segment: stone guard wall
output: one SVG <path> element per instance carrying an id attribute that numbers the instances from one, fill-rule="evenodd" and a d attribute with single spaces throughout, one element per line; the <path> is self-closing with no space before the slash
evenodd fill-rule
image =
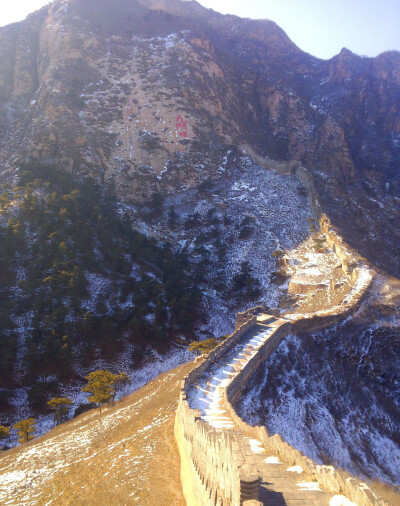
<path id="1" fill-rule="evenodd" d="M 343 271 L 352 277 L 354 288 L 340 306 L 310 314 L 293 315 L 290 321 L 283 321 L 261 348 L 223 392 L 225 408 L 239 430 L 217 430 L 201 420 L 201 412 L 190 408 L 187 399 L 188 388 L 196 384 L 201 375 L 224 354 L 232 348 L 249 329 L 257 324 L 257 313 L 265 313 L 279 318 L 279 311 L 259 306 L 238 314 L 234 332 L 205 358 L 201 357 L 196 359 L 194 368 L 182 382 L 175 422 L 175 434 L 181 458 L 181 476 L 184 495 L 188 506 L 222 506 L 257 505 L 259 486 L 253 455 L 246 437 L 260 440 L 265 449 L 289 465 L 300 465 L 311 480 L 315 479 L 323 489 L 345 496 L 359 506 L 384 505 L 383 501 L 374 495 L 365 483 L 361 483 L 349 474 L 329 466 L 320 466 L 284 441 L 278 434 L 270 436 L 265 427 L 252 427 L 244 422 L 236 413 L 232 404 L 241 394 L 249 379 L 285 336 L 292 332 L 301 332 L 317 330 L 334 324 L 360 306 L 373 278 L 373 273 L 361 265 L 361 257 L 355 257 L 336 232 L 327 217 L 323 214 L 311 174 L 297 163 L 268 161 L 258 155 L 248 146 L 240 146 L 242 152 L 247 152 L 258 164 L 284 174 L 296 174 L 306 187 L 312 209 L 329 246 L 334 250 L 341 262 Z"/>
<path id="2" fill-rule="evenodd" d="M 223 392 L 225 409 L 236 425 L 244 436 L 261 441 L 267 452 L 279 457 L 281 461 L 291 466 L 300 465 L 310 480 L 316 480 L 323 489 L 339 495 L 343 495 L 359 506 L 381 505 L 386 504 L 380 498 L 375 496 L 366 484 L 355 479 L 348 473 L 342 470 L 336 470 L 333 466 L 320 466 L 283 440 L 279 434 L 270 436 L 266 428 L 262 426 L 251 427 L 237 415 L 233 405 L 240 396 L 247 383 L 258 368 L 274 350 L 284 337 L 293 332 L 309 332 L 335 324 L 356 309 L 363 302 L 367 289 L 372 281 L 373 277 L 371 273 L 362 282 L 356 278 L 354 290 L 351 297 L 343 308 L 329 311 L 312 316 L 306 314 L 304 318 L 299 317 L 291 322 L 283 322 L 275 331 L 260 349 L 258 353 L 253 357 L 233 380 Z M 357 270 L 357 274 L 360 274 L 361 270 Z"/>
<path id="3" fill-rule="evenodd" d="M 265 448 L 289 465 L 300 465 L 308 476 L 316 481 L 326 490 L 343 495 L 360 506 L 383 505 L 383 501 L 376 497 L 365 483 L 361 483 L 345 472 L 336 470 L 331 466 L 320 466 L 291 446 L 278 435 L 270 436 L 265 427 L 252 427 L 245 423 L 236 413 L 232 405 L 239 396 L 250 378 L 286 335 L 292 332 L 312 331 L 331 325 L 343 318 L 360 305 L 373 278 L 369 270 L 367 276 L 362 269 L 358 268 L 354 270 L 354 288 L 345 304 L 341 307 L 317 314 L 299 315 L 291 321 L 283 321 L 251 360 L 245 366 L 224 391 L 225 408 L 234 421 L 239 430 L 217 430 L 201 420 L 200 410 L 191 409 L 187 400 L 187 392 L 197 381 L 202 374 L 223 355 L 231 349 L 249 329 L 257 324 L 257 313 L 264 313 L 277 316 L 276 312 L 260 306 L 238 314 L 235 331 L 205 358 L 200 357 L 196 359 L 194 369 L 182 380 L 181 390 L 175 422 L 175 435 L 181 457 L 181 476 L 184 494 L 187 504 L 191 506 L 230 505 L 240 506 L 247 500 L 257 500 L 259 487 L 253 455 L 246 437 L 260 440 Z"/>
<path id="4" fill-rule="evenodd" d="M 204 506 L 217 505 L 238 505 L 249 499 L 257 499 L 259 486 L 252 453 L 248 441 L 244 439 L 242 434 L 233 430 L 218 431 L 201 420 L 200 410 L 191 409 L 186 396 L 188 390 L 208 368 L 233 347 L 247 331 L 257 323 L 256 310 L 251 310 L 246 321 L 237 327 L 234 333 L 213 350 L 206 358 L 198 357 L 195 362 L 195 367 L 182 382 L 180 396 L 175 421 L 175 435 L 181 458 L 181 476 L 184 495 L 188 505 Z M 267 312 L 266 308 L 260 306 L 259 311 Z"/>

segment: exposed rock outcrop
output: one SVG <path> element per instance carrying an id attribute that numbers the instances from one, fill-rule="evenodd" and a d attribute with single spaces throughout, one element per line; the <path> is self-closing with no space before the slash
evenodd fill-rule
<path id="1" fill-rule="evenodd" d="M 209 11 L 195 2 L 148 0 L 133 1 L 121 0 L 57 0 L 21 22 L 1 29 L 0 104 L 1 125 L 0 152 L 1 178 L 9 178 L 22 163 L 32 160 L 65 168 L 80 176 L 90 175 L 114 189 L 121 200 L 132 202 L 142 201 L 157 191 L 177 192 L 214 176 L 228 145 L 251 144 L 263 155 L 279 160 L 296 160 L 313 172 L 324 208 L 349 241 L 373 261 L 394 272 L 399 269 L 394 257 L 399 255 L 398 204 L 400 149 L 400 55 L 396 52 L 387 52 L 374 59 L 360 57 L 345 49 L 329 61 L 318 60 L 298 49 L 280 28 L 270 21 L 252 21 Z"/>

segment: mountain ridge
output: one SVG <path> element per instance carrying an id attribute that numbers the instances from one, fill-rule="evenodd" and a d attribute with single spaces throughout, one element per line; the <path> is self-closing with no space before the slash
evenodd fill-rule
<path id="1" fill-rule="evenodd" d="M 134 203 L 147 201 L 153 192 L 173 192 L 191 188 L 211 177 L 228 150 L 241 144 L 252 144 L 261 155 L 278 160 L 297 160 L 313 172 L 326 211 L 348 241 L 381 267 L 393 274 L 399 273 L 392 257 L 398 254 L 399 231 L 397 226 L 400 152 L 399 98 L 400 94 L 400 58 L 397 52 L 383 53 L 375 58 L 362 58 L 346 50 L 329 60 L 320 60 L 299 50 L 276 24 L 268 21 L 246 20 L 214 13 L 192 2 L 170 4 L 156 1 L 129 2 L 121 0 L 111 8 L 109 1 L 76 0 L 67 2 L 58 1 L 29 16 L 26 21 L 0 30 L 2 64 L 0 68 L 1 134 L 1 180 L 16 178 L 15 168 L 27 161 L 54 164 L 80 177 L 88 175 L 111 188 L 120 200 Z M 376 253 L 382 241 L 387 244 L 383 255 Z M 383 214 L 379 209 L 382 199 L 386 202 Z M 352 216 L 357 216 L 350 230 L 348 223 Z M 341 206 L 330 206 L 333 200 L 340 200 Z M 373 220 L 385 225 L 374 227 Z M 359 213 L 360 204 L 367 214 Z"/>
<path id="2" fill-rule="evenodd" d="M 32 300 L 42 311 L 46 303 L 67 322 L 84 326 L 83 340 L 69 341 L 77 355 L 85 345 L 96 364 L 108 367 L 106 352 L 124 346 L 123 359 L 132 375 L 143 351 L 139 346 L 151 333 L 146 346 L 170 336 L 184 343 L 192 336 L 226 335 L 237 311 L 258 303 L 287 310 L 310 289 L 309 280 L 322 275 L 312 262 L 325 249 L 330 223 L 346 241 L 381 272 L 399 275 L 400 237 L 399 175 L 400 157 L 400 58 L 398 53 L 386 52 L 375 58 L 362 58 L 345 49 L 330 60 L 320 60 L 298 49 L 274 22 L 243 19 L 211 12 L 194 2 L 143 0 L 59 0 L 28 17 L 26 21 L 0 29 L 0 173 L 3 234 L 7 239 L 5 270 L 12 282 L 0 287 L 9 302 L 17 299 L 16 307 L 0 307 L 17 325 L 10 348 L 20 360 L 28 343 L 39 355 L 54 343 L 52 322 L 32 311 Z M 25 376 L 12 392 L 1 392 L 3 405 L 14 414 L 28 408 L 28 386 L 34 385 L 43 405 L 55 379 L 48 375 L 44 391 L 38 368 L 33 368 L 35 379 Z M 306 244 L 307 268 L 292 281 L 288 253 Z M 349 285 L 349 272 L 318 285 L 318 289 L 345 293 Z M 378 392 L 383 384 L 397 400 L 397 387 L 386 383 L 398 373 L 383 370 L 374 384 Z M 76 190 L 58 188 L 55 197 L 51 185 L 52 176 L 67 177 Z M 61 281 L 67 286 L 83 283 L 83 296 L 73 299 L 73 290 L 59 291 Z M 86 370 L 78 367 L 74 392 L 77 404 Z M 109 215 L 101 203 L 112 202 L 113 226 L 103 225 Z M 368 358 L 374 373 L 381 368 L 377 351 Z M 324 212 L 329 218 L 324 229 L 315 221 Z M 68 333 L 58 321 L 57 343 Z M 96 199 L 85 198 L 87 187 L 96 187 Z M 37 270 L 33 281 L 25 278 L 25 268 Z M 396 338 L 396 328 L 391 335 L 377 335 L 380 342 Z M 68 232 L 66 241 L 54 234 L 57 227 Z M 12 326 L 0 337 L 8 346 Z M 107 346 L 89 347 L 94 336 Z M 387 308 L 396 327 L 395 304 Z M 296 283 L 301 286 L 302 294 L 289 293 Z M 33 168 L 48 175 L 35 179 Z M 316 198 L 306 201 L 310 185 Z M 35 300 L 23 291 L 30 284 Z M 173 265 L 186 276 L 168 272 Z M 8 247 L 20 239 L 23 249 Z M 161 328 L 174 315 L 171 329 Z M 153 255 L 161 265 L 148 264 Z M 74 266 L 85 253 L 85 264 Z M 268 168 L 283 168 L 282 176 Z M 302 185 L 296 175 L 307 174 Z M 181 289 L 189 277 L 194 283 Z M 101 270 L 102 256 L 108 259 Z"/>

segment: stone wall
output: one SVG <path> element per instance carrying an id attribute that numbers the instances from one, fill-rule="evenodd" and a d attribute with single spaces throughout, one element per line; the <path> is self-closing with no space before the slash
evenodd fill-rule
<path id="1" fill-rule="evenodd" d="M 250 445 L 238 431 L 218 431 L 200 419 L 200 411 L 191 409 L 188 403 L 186 395 L 189 387 L 195 384 L 200 376 L 214 363 L 234 346 L 247 331 L 257 323 L 257 316 L 249 315 L 248 319 L 234 331 L 232 335 L 223 342 L 205 358 L 199 357 L 196 361 L 196 366 L 182 382 L 180 396 L 175 421 L 175 435 L 181 458 L 181 476 L 183 491 L 187 505 L 191 506 L 228 505 L 239 505 L 250 499 L 258 500 L 259 484 Z"/>
<path id="2" fill-rule="evenodd" d="M 238 148 L 241 153 L 250 156 L 255 163 L 267 169 L 272 170 L 282 175 L 296 175 L 301 181 L 305 187 L 313 214 L 319 225 L 321 232 L 325 234 L 328 246 L 333 249 L 340 260 L 345 274 L 351 274 L 355 266 L 362 260 L 360 256 L 355 254 L 344 242 L 331 223 L 329 219 L 324 213 L 323 209 L 319 201 L 318 194 L 313 176 L 309 170 L 302 166 L 296 161 L 276 161 L 265 158 L 258 154 L 252 146 L 248 145 L 240 145 Z"/>
<path id="3" fill-rule="evenodd" d="M 238 314 L 234 332 L 205 358 L 199 357 L 193 370 L 183 379 L 175 422 L 175 434 L 181 458 L 181 477 L 185 499 L 189 506 L 230 505 L 238 506 L 252 499 L 258 505 L 259 483 L 253 455 L 247 437 L 260 440 L 266 450 L 277 456 L 284 462 L 290 465 L 300 465 L 310 480 L 316 480 L 322 488 L 333 493 L 343 495 L 360 506 L 383 505 L 383 501 L 376 497 L 365 483 L 361 483 L 343 471 L 339 471 L 330 466 L 320 466 L 291 446 L 278 435 L 270 436 L 265 427 L 252 427 L 245 423 L 236 413 L 232 404 L 239 397 L 250 378 L 286 335 L 292 332 L 311 331 L 331 325 L 355 309 L 362 301 L 368 287 L 372 280 L 372 273 L 367 269 L 356 268 L 354 272 L 354 288 L 348 299 L 342 307 L 308 315 L 294 315 L 291 322 L 283 320 L 266 342 L 223 392 L 225 408 L 239 430 L 216 430 L 202 420 L 200 410 L 191 409 L 187 400 L 187 393 L 190 387 L 196 384 L 202 374 L 234 346 L 248 330 L 257 324 L 257 314 L 262 313 L 277 316 L 276 312 L 260 306 Z"/>
<path id="4" fill-rule="evenodd" d="M 373 272 L 361 264 L 361 258 L 354 255 L 336 232 L 321 208 L 312 175 L 296 162 L 277 162 L 265 159 L 259 155 L 249 146 L 239 146 L 242 152 L 248 154 L 260 165 L 286 175 L 295 174 L 300 178 L 306 188 L 315 218 L 319 221 L 320 230 L 325 234 L 328 246 L 334 250 L 341 262 L 343 271 L 352 277 L 353 289 L 340 305 L 327 310 L 308 314 L 291 315 L 279 325 L 256 354 L 237 375 L 223 392 L 225 407 L 238 430 L 224 429 L 216 430 L 202 420 L 200 410 L 191 409 L 187 400 L 187 392 L 207 369 L 232 348 L 250 328 L 257 324 L 257 314 L 262 313 L 279 317 L 279 311 L 260 306 L 238 314 L 234 332 L 205 358 L 199 357 L 193 370 L 183 379 L 175 422 L 175 435 L 181 457 L 181 476 L 184 495 L 188 506 L 233 505 L 258 506 L 259 482 L 252 452 L 247 437 L 261 441 L 265 449 L 289 465 L 300 465 L 310 480 L 316 480 L 324 490 L 343 495 L 360 506 L 383 505 L 383 501 L 375 496 L 365 483 L 361 483 L 345 472 L 337 470 L 330 466 L 320 466 L 291 446 L 278 435 L 269 436 L 266 427 L 251 427 L 236 414 L 233 404 L 242 392 L 249 379 L 285 336 L 292 332 L 313 331 L 336 323 L 360 305 L 373 278 Z"/>
<path id="5" fill-rule="evenodd" d="M 328 217 L 324 215 L 321 215 L 319 221 L 320 230 L 325 234 L 327 245 L 335 252 L 341 263 L 343 271 L 346 275 L 351 275 L 356 266 L 361 263 L 362 259 L 360 256 L 355 254 L 344 242 L 335 230 Z"/>
<path id="6" fill-rule="evenodd" d="M 238 329 L 242 325 L 248 321 L 250 317 L 254 316 L 261 313 L 268 314 L 274 316 L 279 317 L 280 312 L 276 309 L 272 310 L 265 306 L 257 306 L 247 310 L 243 312 L 238 312 L 236 319 L 235 325 L 235 329 Z"/>
<path id="7" fill-rule="evenodd" d="M 322 489 L 339 495 L 343 495 L 360 506 L 383 505 L 384 501 L 373 494 L 367 484 L 355 479 L 348 473 L 342 470 L 337 470 L 331 466 L 318 465 L 286 442 L 277 434 L 270 436 L 265 427 L 252 427 L 242 420 L 237 414 L 233 406 L 234 402 L 241 394 L 246 384 L 264 360 L 270 355 L 285 336 L 299 328 L 301 319 L 293 323 L 283 322 L 270 337 L 259 351 L 233 380 L 224 391 L 224 406 L 235 425 L 244 436 L 259 440 L 267 451 L 276 456 L 283 462 L 290 466 L 300 466 L 310 481 L 316 480 Z M 330 325 L 332 321 L 329 317 L 324 321 L 319 317 L 315 317 L 315 319 L 307 321 L 308 331 Z M 336 315 L 336 319 L 345 317 L 347 313 L 342 311 L 341 315 Z M 358 296 L 360 301 L 364 294 L 360 292 Z"/>
<path id="8" fill-rule="evenodd" d="M 234 402 L 241 393 L 250 378 L 251 378 L 258 368 L 275 349 L 284 337 L 286 337 L 292 330 L 292 324 L 288 322 L 282 322 L 282 323 L 269 338 L 260 349 L 256 355 L 252 357 L 241 371 L 232 381 L 227 388 L 229 402 Z"/>
<path id="9" fill-rule="evenodd" d="M 359 481 L 343 470 L 338 470 L 331 466 L 318 465 L 312 460 L 290 445 L 278 434 L 270 436 L 266 428 L 258 426 L 253 427 L 245 423 L 236 413 L 229 399 L 229 392 L 225 390 L 225 407 L 237 426 L 244 436 L 259 440 L 267 451 L 289 466 L 300 466 L 303 470 L 306 479 L 312 481 L 316 480 L 322 489 L 339 495 L 343 495 L 359 506 L 382 506 L 386 503 L 371 491 L 367 484 Z"/>
<path id="10" fill-rule="evenodd" d="M 318 311 L 309 314 L 305 313 L 287 315 L 287 319 L 291 321 L 293 332 L 297 333 L 302 332 L 309 332 L 324 328 L 335 324 L 359 308 L 366 296 L 374 278 L 374 272 L 365 266 L 353 268 L 352 277 L 353 286 L 351 291 L 338 306 L 331 307 L 330 309 Z"/>

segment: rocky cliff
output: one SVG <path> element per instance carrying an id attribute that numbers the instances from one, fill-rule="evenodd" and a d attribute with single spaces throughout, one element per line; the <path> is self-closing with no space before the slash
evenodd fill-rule
<path id="1" fill-rule="evenodd" d="M 57 323 L 57 349 L 63 354 L 64 336 L 68 335 L 72 370 L 76 378 L 72 394 L 79 394 L 84 375 L 92 368 L 116 365 L 115 353 L 123 350 L 124 366 L 133 375 L 143 351 L 137 347 L 178 337 L 228 333 L 235 313 L 259 302 L 271 307 L 290 308 L 294 293 L 287 294 L 287 279 L 299 259 L 287 262 L 290 250 L 307 259 L 307 271 L 296 276 L 303 288 L 300 298 L 314 295 L 312 311 L 330 299 L 330 291 L 346 292 L 349 272 L 335 272 L 331 283 L 311 287 L 321 273 L 313 263 L 323 249 L 340 252 L 329 240 L 330 227 L 317 231 L 311 214 L 325 212 L 344 239 L 381 270 L 399 275 L 400 53 L 390 51 L 373 59 L 360 57 L 345 49 L 330 61 L 319 60 L 299 50 L 275 23 L 223 16 L 200 6 L 196 1 L 158 0 L 57 0 L 21 22 L 0 29 L 0 182 L 14 185 L 1 187 L 1 269 L 0 304 L 0 354 L 2 423 L 13 423 L 17 418 L 33 414 L 28 394 L 46 372 L 49 385 L 61 369 L 47 352 L 55 344 L 52 334 Z M 398 346 L 397 301 L 385 317 L 397 329 L 387 328 L 377 317 L 376 353 L 369 353 L 374 395 L 390 399 L 379 412 L 390 411 L 393 401 L 398 421 L 398 364 L 394 374 L 392 360 L 381 360 L 380 350 L 388 343 Z M 363 363 L 367 342 L 353 355 L 346 340 L 364 330 L 363 322 L 354 320 L 339 342 L 352 364 Z M 343 391 L 327 383 L 325 400 Z M 379 464 L 368 474 L 394 480 L 392 473 L 379 474 Z M 38 389 L 42 405 L 55 391 Z M 312 338 L 303 342 L 306 352 L 317 348 Z M 58 393 L 72 395 L 68 378 Z M 364 310 L 374 318 L 374 302 L 367 301 Z M 92 176 L 101 187 L 92 188 L 85 177 Z M 28 358 L 34 378 L 23 372 Z M 255 392 L 263 392 L 263 378 L 258 378 Z M 320 338 L 336 343 L 336 336 L 328 333 Z M 82 344 L 89 353 L 81 365 Z M 277 350 L 275 361 L 285 360 L 285 354 Z M 333 369 L 341 377 L 341 365 L 332 362 Z M 360 377 L 360 384 L 371 382 L 368 374 Z M 243 155 L 243 145 L 256 163 Z M 287 361 L 293 364 L 295 349 Z M 305 368 L 299 361 L 299 377 Z M 263 419 L 262 405 L 256 415 Z"/>
<path id="2" fill-rule="evenodd" d="M 176 192 L 193 187 L 206 180 L 222 178 L 218 170 L 229 149 L 240 144 L 251 144 L 261 155 L 280 160 L 296 160 L 313 172 L 323 205 L 349 242 L 374 262 L 393 273 L 398 273 L 399 236 L 400 90 L 400 54 L 388 51 L 373 59 L 356 56 L 346 49 L 329 61 L 318 60 L 297 48 L 279 27 L 269 21 L 255 21 L 217 14 L 202 7 L 196 2 L 144 0 L 57 0 L 23 21 L 1 29 L 0 34 L 1 178 L 12 178 L 23 163 L 32 160 L 65 168 L 79 176 L 90 175 L 108 186 L 125 202 L 143 202 L 156 192 Z"/>

